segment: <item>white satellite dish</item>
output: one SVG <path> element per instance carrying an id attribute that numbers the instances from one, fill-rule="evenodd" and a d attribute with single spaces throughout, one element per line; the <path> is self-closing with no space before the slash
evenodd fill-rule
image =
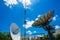
<path id="1" fill-rule="evenodd" d="M 10 32 L 12 39 L 13 40 L 21 40 L 20 37 L 20 30 L 18 26 L 14 23 L 12 23 L 10 27 Z"/>

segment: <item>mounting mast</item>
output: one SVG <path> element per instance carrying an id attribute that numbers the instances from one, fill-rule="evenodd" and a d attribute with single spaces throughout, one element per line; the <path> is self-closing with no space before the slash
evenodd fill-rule
<path id="1" fill-rule="evenodd" d="M 24 13 L 24 26 L 25 28 L 26 26 L 26 0 L 25 0 L 25 4 Z M 25 37 L 26 36 L 26 32 L 24 27 L 24 36 Z"/>

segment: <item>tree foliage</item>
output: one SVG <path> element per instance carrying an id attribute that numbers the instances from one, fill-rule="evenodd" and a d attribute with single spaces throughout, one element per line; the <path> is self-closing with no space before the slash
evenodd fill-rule
<path id="1" fill-rule="evenodd" d="M 11 33 L 4 33 L 0 32 L 0 40 L 12 40 L 10 34 Z"/>

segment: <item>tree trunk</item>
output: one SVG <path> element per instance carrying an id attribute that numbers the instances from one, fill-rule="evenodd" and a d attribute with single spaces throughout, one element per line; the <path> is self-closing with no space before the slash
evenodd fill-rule
<path id="1" fill-rule="evenodd" d="M 48 30 L 48 34 L 49 40 L 53 40 L 53 34 L 49 31 L 51 30 Z"/>

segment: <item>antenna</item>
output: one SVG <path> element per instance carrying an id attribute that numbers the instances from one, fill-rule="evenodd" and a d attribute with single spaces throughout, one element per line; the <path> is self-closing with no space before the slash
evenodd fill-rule
<path id="1" fill-rule="evenodd" d="M 10 32 L 12 39 L 13 40 L 21 40 L 20 37 L 21 39 L 20 34 L 20 30 L 18 26 L 14 23 L 12 23 L 10 27 Z"/>
<path id="2" fill-rule="evenodd" d="M 24 24 L 25 26 L 23 27 L 26 27 L 26 0 L 25 0 L 25 4 L 24 13 Z M 24 28 L 24 38 L 26 35 L 25 29 Z"/>

